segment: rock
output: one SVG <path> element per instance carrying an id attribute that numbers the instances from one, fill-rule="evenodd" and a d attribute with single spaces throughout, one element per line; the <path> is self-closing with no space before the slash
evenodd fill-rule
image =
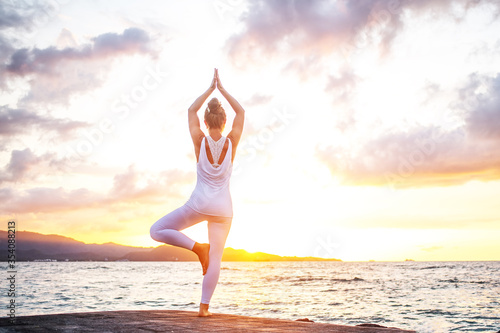
<path id="1" fill-rule="evenodd" d="M 300 318 L 302 319 L 297 319 L 294 321 L 309 322 L 315 322 L 307 318 Z"/>

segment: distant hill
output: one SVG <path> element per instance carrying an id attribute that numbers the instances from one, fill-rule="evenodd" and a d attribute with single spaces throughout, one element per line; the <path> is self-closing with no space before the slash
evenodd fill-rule
<path id="1" fill-rule="evenodd" d="M 163 245 L 156 247 L 137 247 L 121 245 L 113 243 L 97 244 L 89 244 L 67 237 L 53 234 L 49 235 L 26 231 L 16 231 L 16 261 L 28 261 L 50 259 L 61 261 L 67 260 L 72 261 L 114 261 L 118 260 L 141 261 L 198 261 L 197 256 L 191 251 L 181 248 L 168 245 Z M 222 261 L 342 261 L 338 259 L 327 259 L 311 257 L 297 257 L 281 256 L 260 252 L 250 253 L 241 249 L 225 248 Z M 7 232 L 0 230 L 0 249 L 7 249 Z M 0 261 L 7 261 L 7 250 L 0 251 Z"/>
<path id="2" fill-rule="evenodd" d="M 26 261 L 47 259 L 66 260 L 91 260 L 96 261 L 124 259 L 125 255 L 131 252 L 148 252 L 152 250 L 152 246 L 148 248 L 127 246 L 112 243 L 98 244 L 89 244 L 67 237 L 53 234 L 49 235 L 26 231 L 16 231 L 16 256 L 18 261 Z M 0 249 L 7 249 L 7 231 L 0 231 Z M 7 251 L 0 251 L 0 261 L 7 261 Z"/>
<path id="3" fill-rule="evenodd" d="M 224 249 L 223 257 L 223 261 L 342 261 L 339 259 L 329 258 L 329 259 L 314 257 L 308 257 L 286 256 L 282 256 L 260 252 L 250 253 L 242 249 L 234 249 L 229 247 Z"/>

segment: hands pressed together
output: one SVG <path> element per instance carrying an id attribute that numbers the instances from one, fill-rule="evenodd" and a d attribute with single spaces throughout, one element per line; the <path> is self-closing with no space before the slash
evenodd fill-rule
<path id="1" fill-rule="evenodd" d="M 221 81 L 219 77 L 218 70 L 216 67 L 214 70 L 214 76 L 209 89 L 213 91 L 217 88 L 219 91 L 223 91 L 224 89 L 221 83 Z"/>

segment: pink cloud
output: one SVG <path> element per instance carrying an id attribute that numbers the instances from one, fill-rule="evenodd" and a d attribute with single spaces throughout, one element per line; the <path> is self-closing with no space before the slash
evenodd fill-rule
<path id="1" fill-rule="evenodd" d="M 53 131 L 63 138 L 70 136 L 71 132 L 77 129 L 88 126 L 90 124 L 84 122 L 67 119 L 55 118 L 47 115 L 43 116 L 23 109 L 10 108 L 6 106 L 0 106 L 0 138 L 5 139 L 11 136 L 27 133 L 32 133 L 33 128 L 41 129 L 46 132 L 49 131 Z"/>
<path id="2" fill-rule="evenodd" d="M 466 9 L 486 4 L 493 6 L 496 11 L 500 10 L 500 4 L 492 0 L 479 2 L 470 0 L 453 1 L 449 0 L 430 0 L 414 1 L 410 0 L 390 1 L 380 0 L 368 1 L 346 0 L 337 1 L 323 0 L 300 1 L 258 0 L 250 2 L 249 8 L 240 19 L 244 27 L 243 31 L 233 35 L 226 43 L 227 51 L 235 63 L 251 63 L 259 60 L 266 61 L 270 57 L 278 55 L 287 57 L 296 66 L 303 59 L 334 53 L 348 55 L 354 50 L 371 45 L 378 46 L 382 54 L 389 52 L 393 41 L 404 27 L 404 12 L 411 11 L 417 14 L 430 13 L 438 15 L 451 15 L 450 7 L 460 5 Z"/>
<path id="3" fill-rule="evenodd" d="M 481 77 L 475 74 L 469 77 L 469 81 L 460 92 L 461 104 L 465 112 L 465 125 L 454 130 L 445 130 L 437 126 L 415 127 L 407 131 L 395 129 L 367 142 L 356 150 L 340 148 L 331 145 L 316 151 L 317 158 L 328 166 L 333 175 L 339 176 L 344 184 L 405 187 L 440 186 L 461 184 L 473 179 L 486 181 L 500 179 L 500 137 L 498 129 L 500 125 L 500 73 L 493 77 Z M 482 90 L 477 90 L 479 81 L 482 85 Z"/>
<path id="4" fill-rule="evenodd" d="M 470 134 L 479 139 L 488 140 L 494 140 L 500 143 L 500 74 L 497 74 L 496 77 L 487 77 L 476 74 L 471 74 L 468 86 L 461 90 L 462 99 L 466 104 L 469 109 L 465 120 L 467 129 Z M 484 92 L 480 91 L 482 88 L 486 90 Z"/>
<path id="5" fill-rule="evenodd" d="M 255 93 L 255 94 L 245 101 L 244 105 L 245 105 L 249 107 L 270 103 L 269 102 L 273 99 L 273 96 L 272 95 L 268 95 L 257 93 Z"/>
<path id="6" fill-rule="evenodd" d="M 20 109 L 10 108 L 6 106 L 0 106 L 0 151 L 9 150 L 14 142 L 19 142 L 24 135 L 39 135 L 59 142 L 70 139 L 77 134 L 77 130 L 82 128 L 89 127 L 88 123 L 80 121 L 76 121 L 65 118 L 55 118 L 48 115 L 40 115 L 34 112 L 30 112 L 25 109 Z"/>
<path id="7" fill-rule="evenodd" d="M 5 65 L 10 59 L 11 55 L 15 52 L 23 37 L 23 34 L 34 30 L 40 22 L 50 17 L 54 12 L 54 7 L 52 3 L 19 1 L 18 2 L 10 1 L 1 1 L 0 4 L 0 88 L 6 88 L 5 79 L 6 75 L 5 70 Z M 16 32 L 13 35 L 12 31 Z"/>
<path id="8" fill-rule="evenodd" d="M 24 183 L 37 179 L 38 176 L 43 175 L 47 175 L 69 169 L 69 160 L 65 158 L 57 158 L 55 153 L 48 152 L 41 155 L 36 155 L 29 147 L 22 150 L 12 150 L 10 160 L 5 166 L 0 175 L 0 184 L 6 182 L 17 183 L 15 184 Z"/>
<path id="9" fill-rule="evenodd" d="M 4 64 L 0 65 L 4 80 L 14 77 L 26 77 L 30 86 L 30 90 L 24 101 L 52 103 L 66 103 L 73 94 L 95 89 L 103 82 L 111 66 L 112 61 L 118 57 L 136 54 L 141 54 L 155 58 L 156 52 L 153 47 L 153 42 L 146 31 L 138 28 L 129 28 L 120 33 L 105 33 L 91 39 L 90 43 L 82 45 L 60 49 L 53 46 L 42 49 L 36 48 L 23 48 L 12 51 L 8 59 L 4 60 Z"/>
<path id="10" fill-rule="evenodd" d="M 5 66 L 7 73 L 23 76 L 29 74 L 52 75 L 58 76 L 63 73 L 57 68 L 63 61 L 71 61 L 75 62 L 101 59 L 124 54 L 143 53 L 147 54 L 152 52 L 149 45 L 151 41 L 148 34 L 144 31 L 138 28 L 127 28 L 122 34 L 112 33 L 106 33 L 91 39 L 93 43 L 80 46 L 81 47 L 69 47 L 62 49 L 58 49 L 55 47 L 50 47 L 43 49 L 34 48 L 30 49 L 23 48 L 18 50 L 11 55 L 9 63 Z"/>
<path id="11" fill-rule="evenodd" d="M 96 192 L 83 188 L 69 190 L 62 187 L 55 188 L 41 187 L 36 187 L 25 190 L 15 190 L 11 188 L 0 188 L 0 210 L 9 213 L 48 213 L 87 209 L 92 208 L 111 209 L 117 205 L 121 207 L 131 204 L 157 204 L 173 198 L 180 199 L 180 187 L 190 184 L 194 185 L 195 175 L 191 172 L 185 172 L 181 170 L 170 170 L 154 175 L 149 175 L 137 171 L 131 166 L 123 173 L 115 176 L 113 187 L 106 192 Z M 28 153 L 21 165 L 27 166 L 36 160 L 33 155 Z M 143 185 L 139 186 L 138 182 L 142 181 Z"/>

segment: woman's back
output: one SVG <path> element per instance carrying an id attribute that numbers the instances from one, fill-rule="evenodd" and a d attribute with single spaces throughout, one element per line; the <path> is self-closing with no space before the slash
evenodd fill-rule
<path id="1" fill-rule="evenodd" d="M 216 151 L 207 144 L 208 137 L 204 137 L 201 143 L 199 156 L 197 166 L 197 181 L 196 186 L 190 198 L 186 203 L 191 208 L 200 213 L 209 215 L 229 217 L 233 216 L 232 202 L 229 188 L 232 171 L 232 163 L 231 159 L 232 153 L 232 144 L 231 140 L 224 137 L 220 138 L 224 141 L 224 147 L 227 143 L 227 149 L 224 155 L 222 149 Z M 207 151 L 211 153 L 212 161 L 216 161 L 213 156 L 217 158 L 218 162 L 211 163 L 208 156 Z"/>

